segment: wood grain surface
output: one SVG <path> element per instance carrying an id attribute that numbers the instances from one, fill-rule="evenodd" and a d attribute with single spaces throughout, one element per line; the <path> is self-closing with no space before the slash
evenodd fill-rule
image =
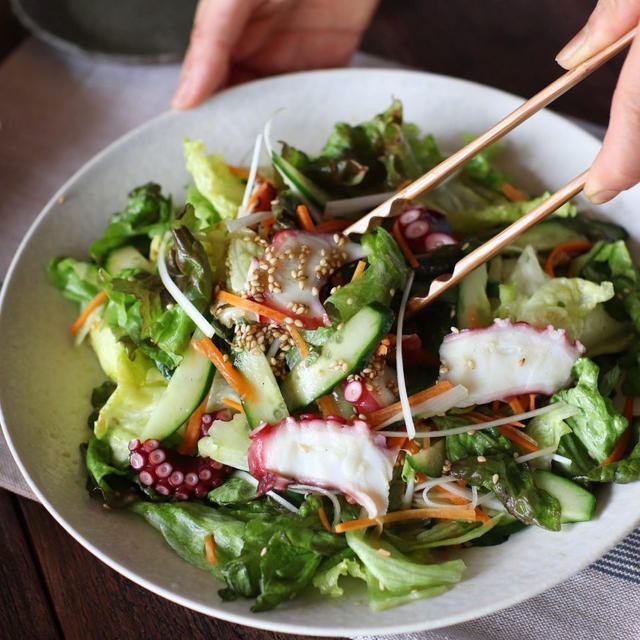
<path id="1" fill-rule="evenodd" d="M 297 637 L 255 630 L 206 617 L 171 603 L 135 585 L 101 563 L 63 531 L 41 505 L 0 491 L 0 590 L 0 638 L 39 639 L 103 640 L 137 638 L 148 640 L 168 638 L 274 640 Z M 561 74 L 554 60 L 555 54 L 585 21 L 596 2 L 589 0 L 383 0 L 364 38 L 361 49 L 422 69 L 462 77 L 528 96 Z M 610 100 L 622 60 L 617 58 L 553 105 L 556 110 L 603 124 L 607 123 Z M 22 37 L 20 30 L 4 11 L 0 16 L 0 56 Z M 0 8 L 6 7 L 6 0 L 0 0 Z"/>

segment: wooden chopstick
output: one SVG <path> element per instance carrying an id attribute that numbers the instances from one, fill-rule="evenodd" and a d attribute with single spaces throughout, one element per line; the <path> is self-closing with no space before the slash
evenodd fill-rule
<path id="1" fill-rule="evenodd" d="M 634 28 L 612 44 L 561 76 L 512 112 L 487 131 L 447 158 L 438 165 L 397 193 L 347 228 L 344 234 L 365 233 L 376 219 L 392 216 L 391 206 L 394 200 L 399 199 L 411 200 L 427 192 L 440 184 L 475 155 L 493 143 L 578 83 L 598 67 L 629 45 L 635 34 Z"/>
<path id="2" fill-rule="evenodd" d="M 454 285 L 476 268 L 488 260 L 522 233 L 537 223 L 580 192 L 584 186 L 588 170 L 586 170 L 546 199 L 539 205 L 483 244 L 472 251 L 456 263 L 452 274 L 437 277 L 432 281 L 427 297 L 411 297 L 408 302 L 406 316 L 410 317 L 421 310 L 449 288 Z"/>

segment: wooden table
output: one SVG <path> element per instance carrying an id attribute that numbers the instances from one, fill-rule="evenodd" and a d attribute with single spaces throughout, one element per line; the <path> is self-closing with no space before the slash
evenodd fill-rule
<path id="1" fill-rule="evenodd" d="M 131 638 L 252 638 L 263 640 L 295 637 L 255 630 L 206 617 L 166 601 L 137 586 L 101 563 L 63 531 L 40 505 L 4 491 L 0 491 L 0 627 L 0 638 L 126 639 Z M 362 44 L 362 50 L 395 59 L 413 67 L 462 77 L 499 87 L 523 95 L 529 95 L 560 74 L 553 59 L 556 52 L 583 23 L 595 3 L 587 0 L 383 0 Z M 554 105 L 557 110 L 601 124 L 606 124 L 610 99 L 621 62 L 615 59 Z M 14 36 L 17 41 L 19 34 L 14 27 Z"/>

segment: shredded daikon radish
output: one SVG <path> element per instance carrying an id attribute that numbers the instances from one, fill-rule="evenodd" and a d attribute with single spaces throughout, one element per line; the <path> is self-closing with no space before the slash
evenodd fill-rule
<path id="1" fill-rule="evenodd" d="M 415 471 L 411 475 L 411 476 L 407 482 L 405 493 L 403 497 L 402 504 L 403 509 L 407 509 L 411 508 L 412 503 L 415 490 Z"/>
<path id="2" fill-rule="evenodd" d="M 448 476 L 443 476 L 419 484 L 413 491 L 422 491 L 422 499 L 425 505 L 432 507 L 441 507 L 446 504 L 447 508 L 462 508 L 466 509 L 470 508 L 470 504 L 458 505 L 451 505 L 447 502 L 443 501 L 435 501 L 429 498 L 428 494 L 430 490 L 437 486 L 442 486 L 444 489 L 444 485 L 456 482 L 456 478 Z M 456 486 L 446 487 L 447 490 L 466 500 L 470 503 L 473 501 L 473 496 L 460 487 Z"/>
<path id="3" fill-rule="evenodd" d="M 563 405 L 563 403 L 554 403 L 554 404 L 519 414 L 481 423 L 475 423 L 449 429 L 437 431 L 423 432 L 415 433 L 414 437 L 422 438 L 429 437 L 442 437 L 462 433 L 475 431 L 508 424 L 544 414 Z M 398 437 L 407 436 L 408 432 L 396 431 L 379 431 L 387 437 Z"/>
<path id="4" fill-rule="evenodd" d="M 263 135 L 259 133 L 256 138 L 253 154 L 248 177 L 241 205 L 239 206 L 238 214 L 239 218 L 245 214 L 251 213 L 247 209 L 248 202 L 252 193 L 254 187 L 262 144 Z"/>
<path id="5" fill-rule="evenodd" d="M 436 415 L 443 415 L 450 409 L 454 407 L 459 407 L 460 403 L 464 401 L 468 394 L 466 388 L 461 385 L 457 385 L 452 388 L 411 407 L 412 416 L 429 417 Z M 382 429 L 392 424 L 401 420 L 404 414 L 401 410 L 380 424 L 376 426 L 376 430 Z"/>
<path id="6" fill-rule="evenodd" d="M 514 460 L 518 463 L 524 463 L 536 458 L 541 457 L 547 456 L 551 454 L 555 451 L 556 447 L 552 445 L 524 455 L 519 456 Z"/>
<path id="7" fill-rule="evenodd" d="M 268 153 L 270 160 L 286 185 L 299 197 L 306 206 L 313 220 L 317 225 L 321 220 L 317 209 L 301 191 L 295 183 L 277 164 L 273 162 L 273 154 L 274 154 L 271 143 L 271 126 L 273 118 L 282 110 L 280 109 L 273 114 L 273 115 L 266 123 L 264 129 L 264 143 Z"/>
<path id="8" fill-rule="evenodd" d="M 297 514 L 299 513 L 299 509 L 280 496 L 280 495 L 273 491 L 269 491 L 264 495 L 267 495 L 282 506 L 292 512 Z M 240 477 L 251 483 L 254 487 L 258 487 L 258 480 L 256 479 L 250 474 L 244 471 L 236 470 L 233 474 L 234 477 Z"/>
<path id="9" fill-rule="evenodd" d="M 185 312 L 203 334 L 209 338 L 213 337 L 214 333 L 213 327 L 191 302 L 171 279 L 166 267 L 165 256 L 166 246 L 169 236 L 167 233 L 161 243 L 158 253 L 157 263 L 159 275 L 164 286 L 175 301 Z"/>
<path id="10" fill-rule="evenodd" d="M 246 214 L 234 219 L 225 220 L 225 225 L 230 233 L 244 227 L 248 227 L 273 217 L 273 213 L 270 211 L 265 211 L 263 212 L 259 212 Z"/>
<path id="11" fill-rule="evenodd" d="M 340 522 L 341 514 L 341 506 L 335 492 L 327 490 L 323 488 L 315 486 L 302 484 L 292 484 L 287 487 L 288 490 L 300 493 L 315 493 L 323 495 L 329 498 L 333 506 L 333 514 L 332 527 L 334 528 Z"/>
<path id="12" fill-rule="evenodd" d="M 377 194 L 372 194 L 364 196 L 329 201 L 325 206 L 323 214 L 324 218 L 328 219 L 342 215 L 362 211 L 377 206 L 392 196 L 396 193 L 395 191 Z"/>
<path id="13" fill-rule="evenodd" d="M 397 321 L 396 358 L 397 382 L 399 396 L 406 428 L 406 435 L 409 439 L 413 439 L 416 433 L 412 415 L 412 411 L 408 399 L 403 363 L 402 342 L 404 318 L 407 304 L 411 288 L 413 283 L 415 272 L 411 271 L 407 280 L 398 314 Z"/>

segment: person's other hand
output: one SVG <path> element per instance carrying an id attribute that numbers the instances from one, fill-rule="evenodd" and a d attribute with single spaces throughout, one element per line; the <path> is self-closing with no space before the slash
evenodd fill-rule
<path id="1" fill-rule="evenodd" d="M 198 104 L 223 85 L 265 75 L 306 69 L 341 66 L 347 64 L 355 50 L 374 10 L 378 0 L 199 0 L 189 46 L 184 60 L 179 83 L 171 102 L 173 109 L 188 109 Z"/>
<path id="2" fill-rule="evenodd" d="M 602 146 L 588 174 L 584 192 L 593 202 L 599 204 L 610 200 L 621 191 L 629 188 L 640 182 L 640 37 L 635 37 L 622 69 L 613 98 L 609 126 Z M 563 48 L 556 58 L 558 63 L 566 69 L 570 69 L 616 40 L 639 23 L 640 17 L 640 0 L 599 0 L 585 27 Z"/>

